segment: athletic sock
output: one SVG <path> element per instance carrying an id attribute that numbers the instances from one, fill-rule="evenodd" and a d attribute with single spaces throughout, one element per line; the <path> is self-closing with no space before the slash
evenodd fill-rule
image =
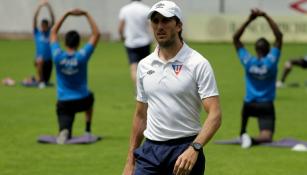
<path id="1" fill-rule="evenodd" d="M 244 116 L 246 115 L 242 116 L 241 121 L 241 127 L 240 132 L 240 136 L 245 133 L 246 133 L 246 129 L 248 120 L 248 116 Z"/>
<path id="2" fill-rule="evenodd" d="M 86 122 L 86 130 L 85 131 L 89 133 L 91 132 L 91 122 Z"/>

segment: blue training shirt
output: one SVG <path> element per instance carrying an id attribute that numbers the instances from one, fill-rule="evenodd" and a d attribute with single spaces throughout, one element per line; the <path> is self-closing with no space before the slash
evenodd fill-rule
<path id="1" fill-rule="evenodd" d="M 263 57 L 264 58 L 259 59 L 249 53 L 244 47 L 238 49 L 238 55 L 242 65 L 244 66 L 245 71 L 246 93 L 245 98 L 245 102 L 267 102 L 274 101 L 276 92 L 275 84 L 277 76 L 277 67 L 280 56 L 280 49 L 275 47 L 271 49 L 267 56 Z"/>
<path id="2" fill-rule="evenodd" d="M 56 68 L 57 88 L 57 92 L 58 100 L 62 101 L 71 100 L 76 100 L 84 98 L 89 95 L 89 91 L 87 85 L 87 64 L 94 49 L 93 45 L 89 43 L 84 46 L 83 48 L 76 52 L 72 53 L 68 53 L 62 50 L 58 42 L 55 42 L 51 44 L 53 59 Z"/>
<path id="3" fill-rule="evenodd" d="M 34 31 L 34 36 L 36 48 L 36 59 L 40 58 L 44 60 L 44 61 L 51 60 L 52 58 L 51 50 L 49 40 L 50 32 L 50 28 L 48 31 L 44 32 L 41 31 L 37 28 L 35 28 Z"/>

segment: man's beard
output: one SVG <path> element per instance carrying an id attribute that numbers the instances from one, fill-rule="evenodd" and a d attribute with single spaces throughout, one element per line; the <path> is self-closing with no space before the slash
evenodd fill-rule
<path id="1" fill-rule="evenodd" d="M 158 40 L 159 47 L 162 48 L 168 48 L 174 45 L 176 40 L 175 39 L 175 34 L 173 34 L 170 39 L 166 41 L 163 41 L 159 42 Z"/>

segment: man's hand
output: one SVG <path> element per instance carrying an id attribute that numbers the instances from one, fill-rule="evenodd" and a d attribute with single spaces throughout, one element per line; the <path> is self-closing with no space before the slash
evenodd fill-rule
<path id="1" fill-rule="evenodd" d="M 251 9 L 251 13 L 249 17 L 249 20 L 252 21 L 258 17 L 258 9 Z"/>
<path id="2" fill-rule="evenodd" d="M 197 160 L 199 152 L 195 151 L 190 145 L 178 158 L 175 164 L 174 169 L 173 171 L 174 175 L 189 175 Z"/>
<path id="3" fill-rule="evenodd" d="M 48 0 L 41 0 L 39 4 L 40 6 L 44 6 L 44 5 L 48 4 Z"/>
<path id="4" fill-rule="evenodd" d="M 85 15 L 86 13 L 86 12 L 80 9 L 74 9 L 70 11 L 70 15 L 79 16 Z"/>
<path id="5" fill-rule="evenodd" d="M 257 8 L 255 8 L 251 10 L 251 13 L 255 15 L 256 17 L 259 16 L 264 16 L 267 14 L 265 12 Z"/>

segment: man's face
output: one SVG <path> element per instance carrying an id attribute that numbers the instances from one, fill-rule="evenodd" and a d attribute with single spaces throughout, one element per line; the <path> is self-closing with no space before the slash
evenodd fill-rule
<path id="1" fill-rule="evenodd" d="M 262 47 L 258 47 L 256 48 L 256 52 L 258 56 L 262 57 L 266 56 L 269 52 L 269 48 L 268 48 L 264 46 Z"/>
<path id="2" fill-rule="evenodd" d="M 157 41 L 160 47 L 168 47 L 170 46 L 176 42 L 176 39 L 179 39 L 178 32 L 182 31 L 181 30 L 181 23 L 177 23 L 174 17 L 168 18 L 165 17 L 158 13 L 154 13 L 152 17 L 151 18 L 151 23 L 155 38 Z"/>
<path id="3" fill-rule="evenodd" d="M 44 32 L 48 31 L 49 27 L 49 24 L 46 22 L 42 22 L 41 25 L 41 31 Z"/>

